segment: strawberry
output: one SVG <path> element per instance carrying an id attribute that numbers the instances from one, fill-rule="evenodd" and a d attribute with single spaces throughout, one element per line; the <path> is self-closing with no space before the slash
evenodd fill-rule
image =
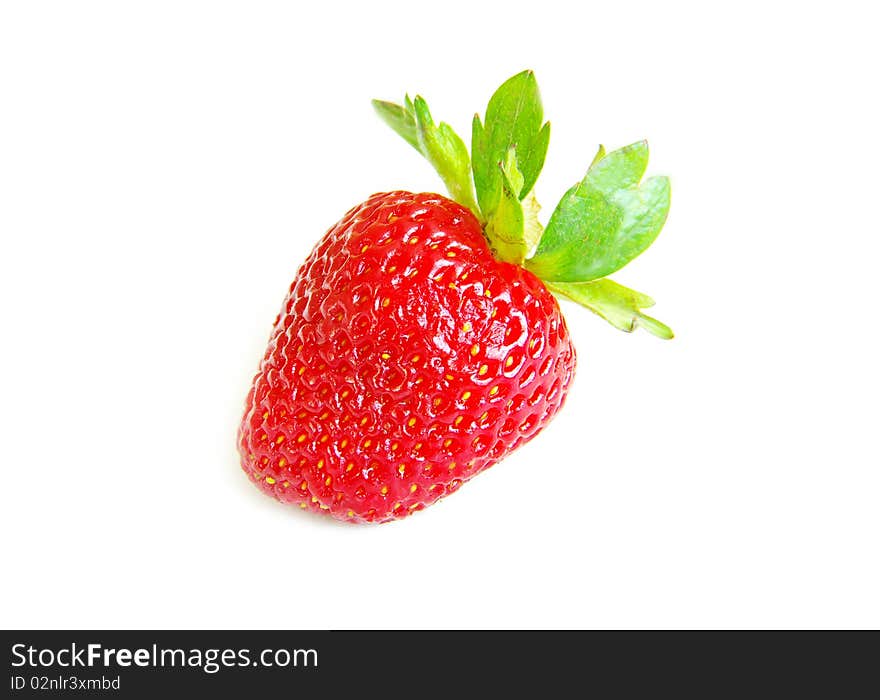
<path id="1" fill-rule="evenodd" d="M 409 514 L 447 494 L 536 434 L 561 407 L 575 367 L 574 351 L 557 302 L 536 276 L 521 267 L 494 260 L 475 215 L 441 195 L 392 192 L 375 195 L 352 210 L 325 235 L 300 269 L 288 295 L 249 398 L 240 438 L 245 468 L 261 489 L 281 500 L 349 519 L 384 520 Z"/>
<path id="2" fill-rule="evenodd" d="M 484 122 L 474 117 L 472 155 L 448 124 L 435 125 L 422 97 L 401 104 L 373 102 L 380 116 L 434 165 L 453 197 L 398 191 L 376 194 L 349 211 L 316 245 L 292 283 L 247 400 L 238 440 L 243 469 L 261 490 L 281 501 L 350 521 L 383 522 L 404 517 L 439 500 L 537 435 L 562 407 L 575 371 L 575 351 L 554 293 L 576 301 L 625 331 L 641 326 L 662 338 L 672 337 L 669 328 L 641 312 L 652 300 L 606 278 L 649 246 L 664 223 L 669 202 L 668 179 L 654 177 L 640 182 L 647 163 L 647 146 L 643 141 L 607 154 L 601 146 L 586 176 L 566 193 L 544 229 L 538 221 L 533 187 L 544 161 L 549 135 L 533 73 L 526 71 L 506 81 L 490 99 Z"/>

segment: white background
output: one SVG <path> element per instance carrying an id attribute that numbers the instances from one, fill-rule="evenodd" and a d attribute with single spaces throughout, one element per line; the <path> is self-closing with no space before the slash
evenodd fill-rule
<path id="1" fill-rule="evenodd" d="M 289 3 L 229 2 L 75 3 L 7 2 L 0 8 L 0 302 L 2 306 L 2 624 L 7 627 L 410 628 L 447 627 L 879 627 L 880 617 L 878 406 L 878 48 L 869 3 L 542 3 Z M 239 471 L 234 436 L 245 396 L 289 281 L 317 238 L 349 208 L 376 190 L 437 190 L 441 185 L 427 165 L 373 115 L 368 100 L 422 92 L 436 114 L 468 137 L 470 118 L 502 80 L 526 67 L 535 68 L 554 133 L 538 193 L 547 216 L 565 189 L 582 175 L 600 141 L 611 149 L 647 137 L 653 150 L 649 173 L 671 175 L 674 206 L 656 246 L 615 277 L 658 299 L 654 314 L 677 330 L 674 342 L 621 333 L 577 306 L 564 307 L 581 360 L 566 409 L 540 437 L 439 505 L 402 522 L 372 527 L 345 526 L 279 505 L 259 493 Z"/>

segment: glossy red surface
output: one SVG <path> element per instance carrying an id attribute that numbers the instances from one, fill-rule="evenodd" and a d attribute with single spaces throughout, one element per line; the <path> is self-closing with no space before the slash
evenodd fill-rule
<path id="1" fill-rule="evenodd" d="M 285 301 L 249 395 L 238 439 L 243 469 L 261 490 L 281 501 L 349 520 L 379 522 L 403 517 L 439 500 L 537 434 L 563 404 L 575 367 L 575 353 L 556 301 L 537 278 L 521 267 L 494 260 L 475 217 L 468 210 L 441 195 L 398 192 L 377 194 L 353 209 L 322 238 L 298 272 Z"/>

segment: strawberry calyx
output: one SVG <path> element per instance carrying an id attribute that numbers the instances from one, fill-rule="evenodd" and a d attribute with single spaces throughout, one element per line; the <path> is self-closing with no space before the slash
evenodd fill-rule
<path id="1" fill-rule="evenodd" d="M 543 167 L 549 142 L 550 124 L 544 121 L 541 98 L 533 71 L 523 71 L 504 82 L 490 98 L 483 120 L 477 113 L 473 118 L 471 152 L 447 122 L 435 123 L 423 97 L 405 97 L 403 105 L 377 100 L 372 101 L 379 116 L 434 166 L 454 200 L 475 213 L 496 259 L 525 267 L 542 280 L 549 290 L 583 306 L 628 333 L 640 327 L 660 338 L 673 338 L 671 328 L 641 312 L 655 302 L 649 297 L 606 278 L 646 250 L 659 234 L 665 222 L 670 204 L 670 185 L 667 177 L 655 176 L 642 180 L 648 164 L 648 143 L 642 140 L 609 153 L 601 146 L 583 178 L 565 193 L 544 228 L 537 217 L 540 208 L 533 189 Z"/>

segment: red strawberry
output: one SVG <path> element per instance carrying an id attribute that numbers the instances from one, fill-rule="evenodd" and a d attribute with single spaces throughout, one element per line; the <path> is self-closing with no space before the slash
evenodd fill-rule
<path id="1" fill-rule="evenodd" d="M 407 515 L 443 497 L 535 435 L 561 407 L 574 370 L 575 354 L 556 300 L 533 274 L 518 266 L 494 260 L 474 214 L 441 195 L 393 192 L 375 195 L 351 211 L 326 234 L 299 271 L 289 293 L 248 400 L 240 441 L 244 468 L 261 489 L 281 500 L 349 519 L 382 521 Z"/>
<path id="2" fill-rule="evenodd" d="M 536 435 L 562 407 L 574 372 L 576 355 L 556 299 L 547 288 L 574 299 L 627 331 L 638 325 L 669 338 L 668 328 L 638 312 L 651 299 L 600 277 L 628 262 L 653 240 L 664 220 L 669 190 L 665 179 L 652 178 L 639 185 L 648 151 L 642 142 L 606 155 L 602 149 L 586 177 L 566 194 L 544 232 L 536 219 L 537 205 L 530 190 L 544 159 L 548 133 L 532 73 L 522 73 L 501 86 L 488 105 L 485 128 L 475 121 L 472 188 L 470 162 L 462 142 L 446 124 L 435 126 L 421 97 L 402 106 L 376 103 L 380 114 L 435 165 L 456 199 L 398 191 L 374 195 L 352 210 L 323 237 L 296 274 L 249 395 L 238 439 L 243 469 L 261 489 L 279 500 L 348 520 L 381 522 L 403 517 L 438 500 Z"/>

